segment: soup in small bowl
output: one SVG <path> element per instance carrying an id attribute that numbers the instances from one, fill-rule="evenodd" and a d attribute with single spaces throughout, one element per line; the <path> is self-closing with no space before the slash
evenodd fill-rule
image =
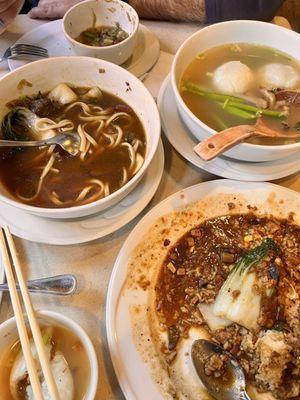
<path id="1" fill-rule="evenodd" d="M 75 40 L 86 45 L 97 47 L 104 47 L 114 45 L 120 43 L 124 40 L 128 38 L 128 33 L 121 28 L 119 23 L 116 23 L 115 26 L 94 26 L 86 29 L 81 32 Z"/>
<path id="2" fill-rule="evenodd" d="M 39 311 L 37 315 L 43 337 L 43 339 L 50 362 L 50 366 L 61 397 L 65 400 L 94 400 L 97 387 L 98 377 L 98 367 L 96 355 L 92 344 L 89 338 L 79 325 L 70 319 L 55 312 L 45 311 Z M 0 325 L 0 387 L 2 400 L 29 400 L 34 398 L 23 353 L 17 331 L 15 318 L 12 318 Z M 39 372 L 42 390 L 44 398 L 49 398 L 46 382 L 42 376 L 40 369 Z M 37 350 L 31 337 L 30 343 L 34 359 L 37 359 Z"/>
<path id="3" fill-rule="evenodd" d="M 77 4 L 66 13 L 63 20 L 63 28 L 66 38 L 76 54 L 83 56 L 91 56 L 109 61 L 119 65 L 123 63 L 131 57 L 137 40 L 139 21 L 136 11 L 128 4 L 120 0 L 86 0 Z"/>
<path id="4" fill-rule="evenodd" d="M 1 148 L 0 199 L 14 206 L 43 217 L 60 218 L 75 218 L 101 211 L 115 204 L 128 194 L 138 183 L 147 169 L 156 151 L 160 135 L 160 120 L 154 100 L 140 81 L 128 72 L 115 65 L 104 61 L 81 57 L 55 58 L 35 62 L 8 75 L 0 81 L 1 99 L 1 135 L 3 139 L 42 139 L 66 133 L 75 133 L 80 139 L 79 154 L 72 156 L 57 146 L 21 149 Z"/>
<path id="5" fill-rule="evenodd" d="M 247 161 L 267 161 L 282 158 L 300 151 L 300 69 L 300 63 L 296 53 L 300 42 L 298 34 L 270 24 L 254 21 L 231 21 L 208 27 L 196 33 L 181 46 L 174 60 L 172 70 L 172 84 L 179 112 L 190 130 L 200 140 L 206 139 L 215 133 L 239 126 L 251 129 L 251 125 L 259 124 L 281 134 L 285 138 L 270 138 L 255 136 L 245 139 L 246 143 L 239 144 L 224 154 L 230 157 Z"/>

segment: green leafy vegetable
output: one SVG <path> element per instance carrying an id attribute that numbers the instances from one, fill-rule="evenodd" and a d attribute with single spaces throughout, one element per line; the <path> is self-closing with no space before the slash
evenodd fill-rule
<path id="1" fill-rule="evenodd" d="M 123 30 L 117 22 L 115 26 L 102 26 L 89 28 L 81 33 L 81 34 L 75 39 L 82 43 L 93 46 L 108 46 L 116 44 L 124 40 L 128 37 L 128 33 Z"/>
<path id="2" fill-rule="evenodd" d="M 248 105 L 245 99 L 225 94 L 207 91 L 203 89 L 198 85 L 191 82 L 185 82 L 182 88 L 182 91 L 187 91 L 206 98 L 220 102 L 224 105 L 226 102 L 226 106 L 223 108 L 230 114 L 238 116 L 244 119 L 255 119 L 263 115 L 281 119 L 287 117 L 287 112 L 280 110 L 272 110 L 259 108 L 249 104 Z M 246 112 L 239 112 L 239 110 L 242 110 Z"/>
<path id="3" fill-rule="evenodd" d="M 277 254 L 279 250 L 272 239 L 266 238 L 260 245 L 251 250 L 244 256 L 239 259 L 231 271 L 219 292 L 214 305 L 214 313 L 216 316 L 226 318 L 243 326 L 249 329 L 257 329 L 257 320 L 260 313 L 261 295 L 254 289 L 257 282 L 255 270 L 270 252 Z"/>
<path id="4" fill-rule="evenodd" d="M 298 131 L 300 134 L 300 121 L 296 123 L 294 127 L 296 131 Z"/>
<path id="5" fill-rule="evenodd" d="M 12 128 L 12 126 L 14 123 L 15 118 L 16 114 L 15 110 L 13 110 L 8 113 L 8 115 L 7 113 L 3 120 L 1 126 L 3 138 L 7 140 L 17 140 L 17 138 Z"/>
<path id="6" fill-rule="evenodd" d="M 230 105 L 232 103 L 228 102 L 223 108 L 225 110 L 230 114 L 245 119 L 255 119 L 257 118 L 255 114 L 248 111 L 246 111 L 237 107 Z"/>
<path id="7" fill-rule="evenodd" d="M 289 332 L 289 328 L 287 324 L 282 321 L 278 320 L 280 321 L 276 321 L 272 328 L 273 330 L 281 332 Z"/>
<path id="8" fill-rule="evenodd" d="M 46 345 L 50 342 L 51 338 L 48 332 L 45 332 L 43 336 L 42 336 L 44 344 Z"/>
<path id="9" fill-rule="evenodd" d="M 52 338 L 53 334 L 53 328 L 51 327 L 47 327 L 43 333 L 42 337 L 43 339 L 43 341 L 46 346 L 51 343 Z"/>
<path id="10" fill-rule="evenodd" d="M 274 110 L 263 109 L 247 104 L 242 104 L 239 102 L 231 101 L 229 100 L 228 104 L 234 107 L 239 108 L 243 110 L 252 112 L 253 114 L 256 118 L 262 115 L 270 116 L 276 118 L 282 118 L 286 117 L 286 111 L 282 111 Z"/>
<path id="11" fill-rule="evenodd" d="M 2 122 L 1 126 L 2 130 L 3 138 L 7 140 L 24 140 L 28 139 L 28 135 L 26 134 L 28 130 L 36 134 L 38 133 L 35 127 L 35 123 L 38 117 L 28 109 L 24 107 L 16 107 L 6 114 Z M 27 128 L 21 133 L 15 129 L 16 125 Z"/>
<path id="12" fill-rule="evenodd" d="M 239 259 L 234 267 L 231 272 L 229 276 L 234 274 L 237 272 L 241 274 L 253 266 L 257 266 L 265 257 L 271 250 L 277 254 L 279 250 L 275 242 L 270 238 L 266 238 L 260 245 L 251 250 L 243 257 Z"/>
<path id="13" fill-rule="evenodd" d="M 29 100 L 29 97 L 25 95 L 20 95 L 19 98 L 20 101 L 25 102 L 28 98 Z"/>
<path id="14" fill-rule="evenodd" d="M 230 95 L 207 91 L 203 89 L 198 85 L 191 82 L 185 82 L 181 89 L 182 91 L 186 91 L 214 100 L 223 102 L 227 100 L 237 101 L 238 102 L 245 103 L 245 100 L 234 96 L 230 96 Z"/>
<path id="15" fill-rule="evenodd" d="M 87 31 L 82 32 L 83 35 L 91 39 L 97 39 L 98 37 L 98 33 L 93 31 L 85 30 Z"/>
<path id="16" fill-rule="evenodd" d="M 214 114 L 214 119 L 215 121 L 218 125 L 221 130 L 225 130 L 226 129 L 230 127 L 227 125 L 226 124 L 221 118 L 218 118 L 220 117 L 216 115 L 218 114 Z"/>
<path id="17" fill-rule="evenodd" d="M 204 60 L 206 57 L 207 56 L 203 53 L 200 53 L 195 57 L 199 60 Z"/>

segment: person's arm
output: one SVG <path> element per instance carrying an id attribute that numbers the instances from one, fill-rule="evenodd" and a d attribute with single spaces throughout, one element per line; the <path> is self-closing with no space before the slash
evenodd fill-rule
<path id="1" fill-rule="evenodd" d="M 285 0 L 129 0 L 129 2 L 137 11 L 141 18 L 160 19 L 166 19 L 185 20 L 212 23 L 229 20 L 244 19 L 253 19 L 269 21 L 273 18 L 277 10 Z"/>
<path id="2" fill-rule="evenodd" d="M 271 20 L 284 0 L 127 0 L 127 2 L 135 8 L 141 18 L 172 20 L 184 20 L 211 23 L 228 20 L 237 19 L 248 19 Z M 32 18 L 61 18 L 68 9 L 82 0 L 40 0 L 38 6 L 32 9 L 28 15 Z"/>
<path id="3" fill-rule="evenodd" d="M 206 0 L 206 21 L 209 23 L 221 22 L 221 21 L 242 19 L 257 20 L 270 21 L 275 16 L 278 9 L 283 4 L 284 0 Z"/>
<path id="4" fill-rule="evenodd" d="M 5 31 L 7 27 L 15 18 L 22 7 L 24 0 L 0 0 L 0 34 Z"/>
<path id="5" fill-rule="evenodd" d="M 126 2 L 133 6 L 141 17 L 159 19 L 170 19 L 196 21 L 204 21 L 205 15 L 205 0 L 186 0 L 182 1 L 176 0 L 131 0 Z M 37 7 L 35 7 L 28 13 L 29 17 L 42 19 L 47 18 L 51 19 L 63 17 L 66 11 L 74 5 L 83 0 L 40 0 Z"/>
<path id="6" fill-rule="evenodd" d="M 135 8 L 141 18 L 155 19 L 170 20 L 182 20 L 204 22 L 206 14 L 205 9 L 205 0 L 184 0 L 186 1 L 178 0 L 129 0 L 129 4 Z"/>
<path id="7" fill-rule="evenodd" d="M 31 18 L 45 19 L 49 19 L 62 18 L 67 11 L 76 4 L 83 0 L 40 0 L 37 6 L 33 8 L 29 11 L 28 16 Z"/>

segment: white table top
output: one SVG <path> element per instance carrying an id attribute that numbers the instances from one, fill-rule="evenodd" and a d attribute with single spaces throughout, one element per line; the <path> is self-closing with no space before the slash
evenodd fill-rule
<path id="1" fill-rule="evenodd" d="M 73 273 L 78 277 L 79 293 L 71 297 L 63 298 L 48 297 L 40 295 L 34 295 L 33 299 L 36 308 L 50 309 L 65 313 L 82 325 L 90 336 L 95 346 L 99 362 L 99 385 L 96 400 L 124 399 L 116 379 L 110 359 L 106 338 L 105 315 L 105 307 L 106 293 L 111 271 L 116 257 L 124 241 L 134 226 L 147 211 L 153 206 L 169 195 L 181 189 L 203 181 L 214 179 L 214 176 L 197 169 L 183 159 L 170 145 L 163 137 L 165 152 L 165 169 L 161 183 L 153 200 L 143 213 L 129 224 L 120 230 L 102 239 L 86 244 L 62 247 L 39 244 L 17 239 L 16 243 L 21 259 L 29 279 L 64 273 Z M 152 29 L 159 38 L 161 43 L 161 49 L 165 52 L 174 53 L 183 40 L 200 28 L 195 24 L 142 21 L 148 28 Z M 9 29 L 0 38 L 0 54 L 24 33 L 44 22 L 31 20 L 26 16 L 19 15 Z M 291 188 L 300 192 L 300 173 L 275 183 Z M 1 304 L 0 317 L 0 323 L 12 315 L 9 297 L 6 293 Z M 158 67 L 148 77 L 144 84 L 153 85 L 153 80 L 162 80 L 168 71 L 162 72 Z M 4 62 L 0 67 L 0 76 L 8 72 Z M 156 95 L 155 88 L 151 92 Z M 156 82 L 156 87 L 162 82 Z"/>

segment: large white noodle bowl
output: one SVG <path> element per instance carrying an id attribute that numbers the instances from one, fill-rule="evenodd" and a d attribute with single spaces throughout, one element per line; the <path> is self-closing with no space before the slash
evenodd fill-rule
<path id="1" fill-rule="evenodd" d="M 132 108 L 140 119 L 145 130 L 147 142 L 146 156 L 143 165 L 133 178 L 118 190 L 107 196 L 91 203 L 73 207 L 57 208 L 42 208 L 28 205 L 19 201 L 8 192 L 0 181 L 0 200 L 38 216 L 50 218 L 76 218 L 96 213 L 114 205 L 126 196 L 140 181 L 147 169 L 156 151 L 160 136 L 160 120 L 156 105 L 152 97 L 143 84 L 134 76 L 127 71 L 111 63 L 101 60 L 85 57 L 60 57 L 43 60 L 28 64 L 9 74 L 0 80 L 0 117 L 1 121 L 8 109 L 4 105 L 9 101 L 17 98 L 21 95 L 27 95 L 48 91 L 60 83 L 68 83 L 78 86 L 97 86 L 106 91 L 119 97 Z M 25 80 L 30 83 L 32 87 L 22 85 L 22 89 L 18 85 L 21 80 Z"/>

